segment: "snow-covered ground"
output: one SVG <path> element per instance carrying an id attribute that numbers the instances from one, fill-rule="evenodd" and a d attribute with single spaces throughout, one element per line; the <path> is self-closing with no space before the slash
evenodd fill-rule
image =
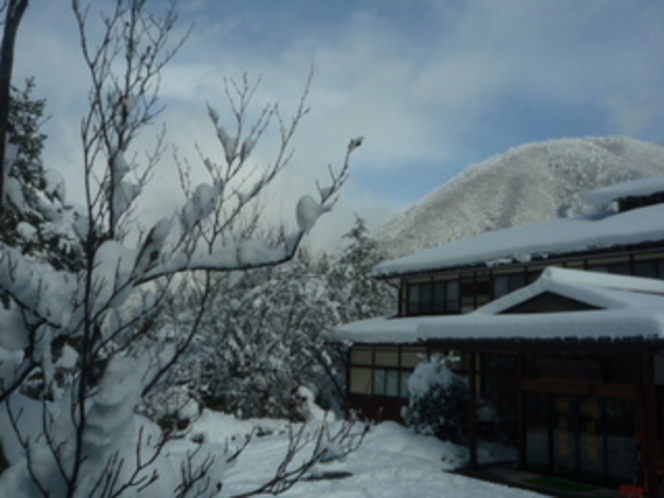
<path id="1" fill-rule="evenodd" d="M 398 498 L 412 497 L 423 498 L 503 497 L 518 498 L 537 497 L 542 495 L 526 491 L 490 483 L 447 472 L 456 467 L 464 460 L 465 449 L 427 436 L 418 435 L 393 422 L 385 422 L 372 427 L 361 446 L 342 460 L 318 465 L 306 478 L 281 496 L 292 498 Z M 270 478 L 286 450 L 289 436 L 283 433 L 255 438 L 232 468 L 227 470 L 224 477 L 224 495 L 235 495 L 255 488 Z M 255 424 L 266 430 L 278 430 L 286 425 L 276 421 L 238 421 L 226 415 L 207 412 L 194 424 L 190 436 L 196 434 L 203 435 L 208 442 L 219 442 L 248 433 Z M 484 447 L 480 452 L 480 459 L 500 458 L 496 451 Z M 352 474 L 346 477 L 331 479 L 320 478 L 326 475 Z"/>

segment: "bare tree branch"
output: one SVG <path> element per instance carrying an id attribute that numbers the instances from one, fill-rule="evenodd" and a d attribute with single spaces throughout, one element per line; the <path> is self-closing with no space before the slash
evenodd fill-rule
<path id="1" fill-rule="evenodd" d="M 25 450 L 26 471 L 36 494 L 69 498 L 84 495 L 111 498 L 140 491 L 159 482 L 158 465 L 167 439 L 162 431 L 158 440 L 147 435 L 142 426 L 136 430 L 134 454 L 118 447 L 114 436 L 135 422 L 133 411 L 138 401 L 162 382 L 197 336 L 206 306 L 215 288 L 213 273 L 271 266 L 290 260 L 319 217 L 333 207 L 349 172 L 350 155 L 359 144 L 357 139 L 350 142 L 340 169 L 329 168 L 329 181 L 324 185 L 317 184 L 317 198 L 302 196 L 296 210 L 297 229 L 275 240 L 255 235 L 261 213 L 257 206 L 261 194 L 290 163 L 294 154 L 294 137 L 308 111 L 307 99 L 311 83 L 310 75 L 292 116 L 286 120 L 278 104 L 264 105 L 250 122 L 251 106 L 260 82 L 247 78 L 224 80 L 230 107 L 229 119 L 223 119 L 208 103 L 208 113 L 221 148 L 218 161 L 212 161 L 199 149 L 200 159 L 212 182 L 192 186 L 188 172 L 181 168 L 180 175 L 186 199 L 179 212 L 144 231 L 138 228 L 136 205 L 167 147 L 163 130 L 151 150 L 141 157 L 135 149 L 136 139 L 164 110 L 158 98 L 162 72 L 192 31 L 171 42 L 177 17 L 173 0 L 159 16 L 147 10 L 147 0 L 117 0 L 97 19 L 93 18 L 91 5 L 71 0 L 83 57 L 90 79 L 88 108 L 80 123 L 82 177 L 85 191 L 84 210 L 71 226 L 82 246 L 81 267 L 57 272 L 48 264 L 33 260 L 13 248 L 0 243 L 0 289 L 23 320 L 15 328 L 18 358 L 12 379 L 2 379 L 0 398 L 9 407 L 13 396 L 30 381 L 32 375 L 40 375 L 41 427 L 27 428 L 34 437 L 23 437 L 16 416 L 11 423 Z M 271 480 L 261 490 L 281 493 L 304 475 L 325 454 L 324 443 L 331 438 L 322 428 L 315 436 L 303 430 L 292 435 L 287 455 Z M 180 275 L 192 275 L 201 286 L 203 298 L 191 312 L 193 319 L 189 328 L 167 345 L 159 335 L 168 289 L 176 285 Z M 179 496 L 215 495 L 221 490 L 221 479 L 210 474 L 217 459 L 198 449 L 182 460 L 180 485 L 173 491 Z M 10 85 L 11 71 L 14 39 L 28 0 L 8 0 L 0 79 L 0 102 L 5 72 Z M 279 137 L 271 160 L 262 170 L 251 161 L 256 146 L 271 131 Z M 74 357 L 71 378 L 59 385 L 55 349 L 67 346 Z M 312 458 L 293 467 L 293 458 L 313 444 Z M 0 159 L 6 131 L 0 106 Z M 227 458 L 238 459 L 248 441 Z M 0 217 L 4 197 L 0 182 Z"/>

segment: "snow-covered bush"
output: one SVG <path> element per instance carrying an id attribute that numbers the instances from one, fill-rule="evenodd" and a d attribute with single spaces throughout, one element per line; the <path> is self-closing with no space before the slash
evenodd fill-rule
<path id="1" fill-rule="evenodd" d="M 208 407 L 246 418 L 271 416 L 289 419 L 296 415 L 292 393 L 301 385 L 309 386 L 327 400 L 331 399 L 332 381 L 329 374 L 334 368 L 327 354 L 323 333 L 328 323 L 336 323 L 336 304 L 330 299 L 324 276 L 316 273 L 312 260 L 304 255 L 300 255 L 292 261 L 278 267 L 260 269 L 217 277 L 207 310 L 200 322 L 200 332 L 173 372 L 172 382 L 185 386 Z M 195 308 L 201 297 L 193 284 L 188 291 L 187 298 L 175 305 L 171 326 L 182 327 L 196 318 L 185 308 Z"/>
<path id="2" fill-rule="evenodd" d="M 194 397 L 200 397 L 208 406 L 244 418 L 271 416 L 290 418 L 294 415 L 292 391 L 304 385 L 315 393 L 316 401 L 326 409 L 342 412 L 344 405 L 344 356 L 338 345 L 325 341 L 325 333 L 341 323 L 370 317 L 393 310 L 397 291 L 386 283 L 371 278 L 370 270 L 383 256 L 361 218 L 357 218 L 355 227 L 345 236 L 350 242 L 341 255 L 311 255 L 302 251 L 291 261 L 278 267 L 253 270 L 216 277 L 214 292 L 207 310 L 201 320 L 201 332 L 194 340 L 179 367 L 173 382 L 188 386 Z M 197 286 L 192 283 L 184 300 L 180 295 L 174 302 L 171 324 L 195 320 L 195 316 L 185 311 L 201 299 Z"/>
<path id="3" fill-rule="evenodd" d="M 408 381 L 409 405 L 402 410 L 402 416 L 407 426 L 420 433 L 431 434 L 442 440 L 460 442 L 462 437 L 464 422 L 467 418 L 469 407 L 468 386 L 466 380 L 454 373 L 449 367 L 449 357 L 435 356 L 428 361 L 418 364 Z"/>

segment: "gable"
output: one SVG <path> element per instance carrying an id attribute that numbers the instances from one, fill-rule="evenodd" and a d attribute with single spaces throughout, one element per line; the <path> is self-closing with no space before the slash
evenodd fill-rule
<path id="1" fill-rule="evenodd" d="M 545 291 L 500 312 L 499 314 L 518 314 L 541 313 L 567 312 L 576 311 L 585 311 L 594 310 L 599 308 L 578 300 L 573 299 L 553 292 Z"/>

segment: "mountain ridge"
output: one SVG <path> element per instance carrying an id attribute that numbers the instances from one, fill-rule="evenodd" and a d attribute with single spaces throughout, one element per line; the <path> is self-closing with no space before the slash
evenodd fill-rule
<path id="1" fill-rule="evenodd" d="M 664 173 L 664 145 L 642 141 L 628 137 L 588 137 L 558 139 L 520 145 L 468 167 L 447 182 L 430 193 L 419 202 L 391 218 L 377 229 L 374 235 L 390 258 L 429 248 L 460 238 L 513 226 L 581 215 L 596 210 L 583 200 L 582 195 L 586 191 L 615 183 Z"/>

